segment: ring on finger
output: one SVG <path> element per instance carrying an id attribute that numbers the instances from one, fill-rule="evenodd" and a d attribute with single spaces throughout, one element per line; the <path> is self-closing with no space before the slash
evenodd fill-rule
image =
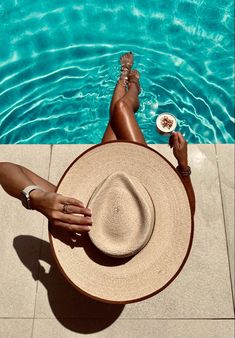
<path id="1" fill-rule="evenodd" d="M 66 214 L 68 213 L 68 208 L 69 204 L 63 204 L 63 207 L 62 212 Z"/>

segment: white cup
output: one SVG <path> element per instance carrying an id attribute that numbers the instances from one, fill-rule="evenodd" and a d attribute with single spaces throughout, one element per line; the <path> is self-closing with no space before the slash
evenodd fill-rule
<path id="1" fill-rule="evenodd" d="M 177 121 L 175 116 L 174 115 L 167 112 L 166 112 L 159 115 L 156 120 L 156 127 L 159 133 L 166 136 L 170 135 L 173 133 L 177 126 Z"/>

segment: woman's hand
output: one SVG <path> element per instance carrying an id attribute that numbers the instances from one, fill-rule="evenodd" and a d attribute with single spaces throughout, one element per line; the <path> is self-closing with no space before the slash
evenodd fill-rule
<path id="1" fill-rule="evenodd" d="M 177 160 L 179 165 L 183 168 L 188 166 L 187 146 L 187 143 L 183 136 L 180 132 L 174 132 L 171 136 L 169 140 L 169 144 L 172 149 L 173 146 L 173 153 Z"/>
<path id="2" fill-rule="evenodd" d="M 46 216 L 49 220 L 52 225 L 56 227 L 61 227 L 70 232 L 75 233 L 88 232 L 92 224 L 91 215 L 91 210 L 85 207 L 82 202 L 74 198 L 66 197 L 57 193 L 53 192 L 47 192 L 39 190 L 35 190 L 31 192 L 30 196 L 32 208 L 40 212 Z"/>

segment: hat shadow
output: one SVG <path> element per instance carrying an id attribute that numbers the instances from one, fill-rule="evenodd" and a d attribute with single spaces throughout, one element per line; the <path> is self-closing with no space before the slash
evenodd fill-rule
<path id="1" fill-rule="evenodd" d="M 33 236 L 25 235 L 21 235 L 14 238 L 13 243 L 14 248 L 23 264 L 29 269 L 34 279 L 40 281 L 46 289 L 48 298 L 49 304 L 53 313 L 59 322 L 65 327 L 72 331 L 79 333 L 92 333 L 100 331 L 111 325 L 120 315 L 124 308 L 124 304 L 110 304 L 101 302 L 93 299 L 82 294 L 78 291 L 67 281 L 59 270 L 52 256 L 49 243 Z M 43 261 L 50 265 L 49 272 L 46 272 L 45 268 L 41 265 L 40 261 Z M 38 247 L 38 251 L 34 249 Z"/>
<path id="2" fill-rule="evenodd" d="M 69 232 L 61 228 L 57 229 L 54 227 L 50 227 L 50 232 L 53 237 L 58 239 L 67 245 L 72 249 L 76 247 L 83 247 L 87 255 L 92 260 L 98 264 L 104 266 L 115 266 L 122 265 L 126 263 L 133 258 L 133 256 L 125 257 L 115 257 L 107 256 L 109 255 L 103 253 L 98 249 L 96 247 L 92 242 L 89 237 L 90 236 L 86 233 L 85 233 L 81 235 L 75 235 L 75 241 L 72 241 Z"/>

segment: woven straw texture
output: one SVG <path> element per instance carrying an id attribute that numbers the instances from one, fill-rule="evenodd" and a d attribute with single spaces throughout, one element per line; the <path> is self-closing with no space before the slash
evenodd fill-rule
<path id="1" fill-rule="evenodd" d="M 153 202 L 147 191 L 136 178 L 125 173 L 118 171 L 107 177 L 95 191 L 91 197 L 88 206 L 93 212 L 92 214 L 93 222 L 89 236 L 95 246 L 105 253 L 113 257 L 129 257 L 141 250 L 147 243 L 151 236 L 155 222 L 155 215 Z"/>
<path id="2" fill-rule="evenodd" d="M 132 257 L 120 259 L 107 256 L 95 247 L 88 236 L 82 236 L 80 241 L 73 249 L 63 241 L 64 232 L 57 234 L 59 238 L 49 237 L 59 267 L 70 282 L 86 294 L 98 299 L 109 302 L 126 303 L 146 298 L 161 290 L 172 281 L 182 267 L 188 255 L 191 243 L 193 227 L 188 197 L 182 182 L 175 170 L 164 158 L 150 148 L 127 142 L 112 142 L 93 147 L 72 164 L 66 172 L 59 185 L 58 192 L 67 196 L 72 196 L 82 201 L 87 205 L 96 188 L 110 175 L 118 170 L 137 178 L 149 193 L 153 202 L 155 211 L 155 224 L 151 238 L 141 251 Z"/>

